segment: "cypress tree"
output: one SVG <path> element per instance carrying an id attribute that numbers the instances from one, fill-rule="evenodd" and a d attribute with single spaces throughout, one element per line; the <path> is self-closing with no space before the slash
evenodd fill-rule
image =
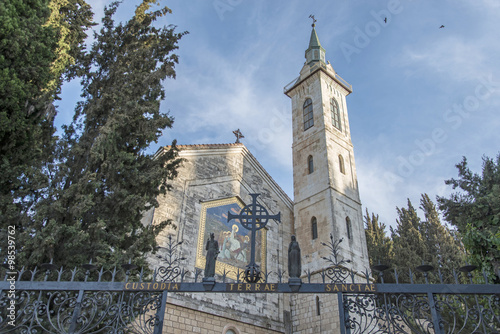
<path id="1" fill-rule="evenodd" d="M 385 224 L 379 222 L 379 216 L 374 213 L 370 216 L 367 209 L 364 216 L 365 222 L 365 232 L 367 243 L 367 247 L 369 252 L 370 258 L 370 267 L 379 263 L 388 264 L 391 262 L 392 243 L 391 238 L 385 235 Z"/>
<path id="2" fill-rule="evenodd" d="M 5 0 L 0 3 L 0 188 L 0 231 L 5 232 L 8 226 L 17 226 L 20 232 L 28 225 L 37 202 L 47 194 L 50 174 L 49 166 L 54 159 L 55 142 L 53 120 L 56 112 L 53 103 L 56 98 L 64 77 L 75 62 L 74 58 L 79 54 L 86 36 L 85 32 L 92 24 L 92 13 L 89 6 L 82 0 Z M 2 250 L 7 239 L 2 237 L 0 243 Z M 73 59 L 66 59 L 66 55 L 72 55 Z M 53 15 L 57 11 L 57 17 Z"/>
<path id="3" fill-rule="evenodd" d="M 177 43 L 184 33 L 176 33 L 173 26 L 156 28 L 155 22 L 172 11 L 166 7 L 151 12 L 149 7 L 157 1 L 144 0 L 137 8 L 134 16 L 126 23 L 115 23 L 113 18 L 118 6 L 117 2 L 106 8 L 100 32 L 95 34 L 95 41 L 91 49 L 78 59 L 81 67 L 77 72 L 82 76 L 83 100 L 78 103 L 73 121 L 65 130 L 65 134 L 58 143 L 55 163 L 50 166 L 53 171 L 50 175 L 49 194 L 37 204 L 34 218 L 23 235 L 23 248 L 18 257 L 20 262 L 32 266 L 54 259 L 55 263 L 71 267 L 92 261 L 107 268 L 131 260 L 140 267 L 146 265 L 145 254 L 154 251 L 156 245 L 155 236 L 167 222 L 154 226 L 142 224 L 141 219 L 145 211 L 157 206 L 156 197 L 167 190 L 169 180 L 176 176 L 176 168 L 180 162 L 174 141 L 168 150 L 156 156 L 148 153 L 151 144 L 156 143 L 163 130 L 172 126 L 173 118 L 167 113 L 161 111 L 160 103 L 165 97 L 163 79 L 175 77 L 174 65 L 179 61 L 173 51 L 178 48 Z"/>
<path id="4" fill-rule="evenodd" d="M 410 200 L 408 198 L 408 208 L 397 208 L 398 217 L 396 230 L 391 227 L 391 235 L 394 245 L 394 259 L 393 263 L 398 272 L 400 282 L 410 283 L 409 269 L 410 270 L 415 273 L 415 268 L 423 264 L 427 252 L 426 245 L 422 232 L 422 223 L 417 213 Z"/>
<path id="5" fill-rule="evenodd" d="M 441 223 L 438 212 L 435 205 L 426 193 L 421 195 L 420 207 L 423 211 L 426 219 L 423 223 L 423 234 L 426 245 L 426 254 L 423 260 L 434 267 L 436 275 L 440 270 L 444 282 L 449 283 L 454 283 L 454 279 L 453 270 L 457 271 L 464 263 L 464 251 L 461 243 L 449 229 Z M 437 282 L 437 277 L 434 278 Z"/>
<path id="6" fill-rule="evenodd" d="M 489 279 L 500 284 L 500 153 L 495 160 L 487 157 L 483 157 L 482 174 L 473 173 L 469 168 L 466 157 L 457 165 L 458 173 L 458 179 L 449 179 L 444 182 L 451 187 L 460 190 L 447 197 L 438 197 L 439 208 L 444 212 L 445 220 L 455 227 L 463 238 L 463 243 L 467 253 L 467 260 L 489 274 Z"/>
<path id="7" fill-rule="evenodd" d="M 386 235 L 386 224 L 379 222 L 379 216 L 374 214 L 374 213 L 370 216 L 367 208 L 364 216 L 365 224 L 365 232 L 369 257 L 370 267 L 380 264 L 391 266 L 393 261 L 393 243 L 390 237 Z M 393 282 L 392 274 L 389 271 L 384 273 L 384 282 Z"/>

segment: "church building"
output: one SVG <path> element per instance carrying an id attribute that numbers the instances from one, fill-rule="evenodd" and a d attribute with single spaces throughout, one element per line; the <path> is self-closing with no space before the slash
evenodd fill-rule
<path id="1" fill-rule="evenodd" d="M 184 160 L 170 191 L 158 198 L 160 206 L 146 217 L 152 225 L 167 220 L 173 221 L 158 238 L 158 245 L 166 247 L 170 239 L 182 243 L 179 247 L 183 259 L 181 267 L 189 271 L 184 279 L 193 282 L 198 272 L 201 281 L 206 260 L 205 244 L 213 232 L 219 248 L 215 271 L 215 281 L 235 282 L 250 260 L 250 246 L 251 232 L 241 226 L 239 219 L 227 220 L 228 211 L 237 215 L 241 209 L 252 202 L 252 194 L 260 194 L 256 201 L 272 215 L 281 214 L 281 223 L 270 219 L 267 225 L 256 233 L 256 247 L 255 260 L 263 273 L 268 273 L 268 282 L 287 281 L 288 246 L 294 234 L 301 248 L 302 282 L 321 283 L 321 273 L 330 266 L 322 257 L 329 256 L 329 250 L 321 243 L 329 243 L 331 234 L 336 240 L 341 238 L 340 255 L 351 262 L 345 266 L 358 272 L 356 281 L 367 282 L 362 273 L 369 265 L 348 115 L 346 98 L 352 91 L 352 87 L 336 73 L 326 56 L 313 24 L 309 45 L 305 52 L 306 60 L 298 77 L 285 87 L 284 92 L 291 100 L 293 135 L 293 172 L 294 198 L 290 199 L 245 146 L 241 143 L 221 144 L 179 145 L 180 155 Z M 164 333 L 209 333 L 232 334 L 255 333 L 340 333 L 336 294 L 228 293 L 169 293 L 164 324 Z M 152 268 L 162 265 L 162 248 L 150 257 Z"/>

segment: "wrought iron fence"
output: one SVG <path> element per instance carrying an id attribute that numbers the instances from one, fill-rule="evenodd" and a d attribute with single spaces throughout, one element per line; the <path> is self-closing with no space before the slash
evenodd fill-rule
<path id="1" fill-rule="evenodd" d="M 343 293 L 342 299 L 345 329 L 340 333 L 398 333 L 459 334 L 482 333 L 487 334 L 500 333 L 500 286 L 492 284 L 473 284 L 471 276 L 469 272 L 470 284 L 404 284 L 388 284 L 384 283 L 376 284 L 376 293 L 365 293 L 361 294 Z"/>
<path id="2" fill-rule="evenodd" d="M 110 271 L 100 270 L 90 262 L 72 270 L 61 269 L 52 263 L 44 264 L 34 270 L 14 272 L 7 270 L 4 281 L 0 283 L 0 333 L 66 333 L 70 334 L 91 333 L 150 333 L 157 334 L 162 332 L 168 289 L 128 289 L 127 286 L 144 285 L 149 288 L 152 283 L 157 285 L 170 283 L 179 279 L 183 280 L 186 273 L 180 266 L 179 247 L 181 243 L 175 242 L 170 238 L 166 249 L 165 266 L 161 266 L 146 280 L 143 270 L 130 274 L 138 268 L 129 262 Z"/>
<path id="3" fill-rule="evenodd" d="M 90 263 L 71 270 L 58 268 L 53 264 L 43 264 L 41 268 L 30 271 L 21 270 L 12 275 L 8 273 L 0 284 L 0 333 L 160 333 L 169 326 L 163 323 L 169 291 L 206 293 L 215 292 L 240 293 L 327 293 L 337 297 L 339 308 L 340 333 L 344 334 L 365 333 L 468 333 L 500 333 L 500 286 L 488 283 L 486 275 L 484 284 L 474 284 L 472 278 L 473 266 L 462 267 L 469 280 L 467 284 L 460 284 L 456 273 L 454 284 L 427 284 L 430 266 L 421 266 L 411 276 L 423 278 L 426 284 L 383 283 L 383 274 L 387 267 L 377 265 L 373 269 L 377 272 L 381 282 L 376 284 L 369 272 L 357 273 L 348 269 L 349 262 L 342 259 L 339 252 L 340 240 L 336 241 L 331 237 L 330 243 L 323 245 L 330 250 L 331 255 L 325 258 L 329 268 L 320 273 L 321 283 L 311 283 L 312 274 L 308 272 L 299 283 L 286 281 L 287 276 L 285 271 L 262 273 L 261 280 L 258 284 L 243 282 L 244 271 L 238 272 L 236 281 L 226 282 L 226 273 L 216 279 L 213 284 L 201 281 L 201 270 L 190 273 L 182 269 L 178 249 L 180 244 L 169 238 L 169 243 L 163 251 L 163 266 L 154 271 L 150 277 L 145 277 L 144 272 L 129 263 L 110 271 L 100 270 Z M 366 283 L 359 283 L 360 276 L 366 278 Z"/>

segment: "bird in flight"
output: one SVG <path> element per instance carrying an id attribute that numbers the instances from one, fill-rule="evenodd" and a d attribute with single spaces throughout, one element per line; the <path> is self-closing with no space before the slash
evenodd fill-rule
<path id="1" fill-rule="evenodd" d="M 440 29 L 445 27 L 446 26 L 442 25 L 439 27 Z"/>
<path id="2" fill-rule="evenodd" d="M 384 22 L 387 23 L 387 17 L 385 17 Z"/>

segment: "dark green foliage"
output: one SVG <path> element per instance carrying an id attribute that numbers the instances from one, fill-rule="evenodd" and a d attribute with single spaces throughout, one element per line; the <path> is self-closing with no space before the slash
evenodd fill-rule
<path id="1" fill-rule="evenodd" d="M 39 188 L 43 187 L 44 178 L 39 169 L 41 159 L 51 152 L 45 150 L 45 145 L 51 145 L 51 137 L 53 132 L 51 120 L 44 116 L 45 111 L 51 110 L 46 104 L 46 94 L 43 90 L 51 79 L 50 65 L 55 58 L 55 50 L 57 41 L 55 29 L 44 25 L 49 17 L 48 1 L 40 0 L 25 1 L 21 0 L 7 0 L 0 3 L 0 167 L 0 206 L 2 230 L 9 223 L 20 220 L 37 197 Z"/>
<path id="2" fill-rule="evenodd" d="M 177 56 L 171 52 L 177 48 L 177 42 L 184 33 L 175 33 L 174 27 L 155 28 L 155 21 L 171 11 L 166 7 L 157 11 L 147 12 L 154 1 L 145 0 L 137 9 L 134 17 L 125 23 L 114 23 L 113 16 L 119 4 L 115 3 L 106 9 L 101 31 L 95 34 L 95 42 L 89 51 L 78 56 L 73 73 L 82 77 L 82 100 L 77 106 L 73 122 L 64 128 L 65 134 L 58 142 L 54 162 L 46 164 L 47 185 L 46 194 L 38 200 L 29 220 L 18 228 L 18 244 L 23 246 L 17 257 L 18 262 L 30 267 L 46 262 L 53 258 L 55 263 L 69 267 L 78 266 L 89 261 L 108 268 L 131 260 L 135 265 L 146 266 L 145 253 L 154 251 L 156 244 L 155 237 L 167 222 L 154 226 L 145 226 L 141 222 L 144 212 L 158 205 L 155 197 L 167 190 L 169 181 L 176 176 L 176 168 L 180 163 L 175 143 L 156 156 L 146 153 L 151 144 L 157 142 L 163 130 L 172 126 L 173 118 L 160 111 L 160 102 L 165 96 L 162 81 L 175 76 L 174 66 L 177 62 Z"/>
<path id="3" fill-rule="evenodd" d="M 372 213 L 371 218 L 367 208 L 364 219 L 365 221 L 365 233 L 369 255 L 370 267 L 380 264 L 387 265 L 391 264 L 394 256 L 393 251 L 393 243 L 390 237 L 386 235 L 386 230 L 385 232 L 386 225 L 379 221 L 379 216 Z M 388 271 L 384 273 L 384 282 L 393 282 L 393 275 Z"/>
<path id="4" fill-rule="evenodd" d="M 500 283 L 500 185 L 500 155 L 494 160 L 484 156 L 481 175 L 472 172 L 468 167 L 466 157 L 457 166 L 459 179 L 451 179 L 444 182 L 459 190 L 448 198 L 444 197 L 438 198 L 439 208 L 443 211 L 445 219 L 451 224 L 455 226 L 463 237 L 463 243 L 467 252 L 467 258 L 473 264 L 477 265 L 488 273 L 491 280 Z"/>
<path id="5" fill-rule="evenodd" d="M 386 230 L 385 232 L 386 225 L 379 221 L 379 216 L 372 213 L 371 218 L 369 213 L 367 208 L 364 218 L 365 226 L 365 234 L 367 243 L 367 247 L 369 251 L 369 257 L 370 267 L 379 264 L 383 264 L 387 265 L 392 262 L 393 256 L 393 243 L 390 237 L 386 235 Z"/>
<path id="6" fill-rule="evenodd" d="M 422 231 L 426 246 L 426 254 L 424 261 L 434 267 L 436 271 L 440 270 L 442 277 L 444 283 L 454 283 L 454 276 L 453 271 L 458 272 L 458 268 L 464 265 L 465 259 L 463 247 L 455 231 L 450 231 L 446 226 L 442 225 L 435 205 L 427 194 L 422 194 L 420 208 L 423 210 L 426 221 L 422 222 Z"/>
<path id="7" fill-rule="evenodd" d="M 26 223 L 35 203 L 46 194 L 48 182 L 46 166 L 51 162 L 55 143 L 53 121 L 55 110 L 52 103 L 59 91 L 63 75 L 69 67 L 71 61 L 57 62 L 67 54 L 77 55 L 86 36 L 85 31 L 91 25 L 92 13 L 84 2 L 76 0 L 63 1 L 35 0 L 5 0 L 0 3 L 0 171 L 0 228 L 5 229 L 8 224 L 21 224 Z M 53 17 L 55 3 L 59 4 L 57 17 Z M 72 37 L 63 40 L 63 35 Z M 59 62 L 59 68 L 54 67 Z"/>
<path id="8" fill-rule="evenodd" d="M 422 231 L 422 223 L 417 213 L 410 200 L 408 198 L 408 208 L 397 208 L 399 218 L 397 221 L 397 225 L 396 229 L 391 228 L 391 235 L 394 245 L 394 254 L 393 265 L 398 270 L 400 282 L 410 282 L 409 270 L 415 271 L 415 268 L 419 266 L 428 259 L 426 259 L 426 247 Z"/>
<path id="9" fill-rule="evenodd" d="M 391 227 L 391 237 L 385 236 L 385 225 L 378 222 L 378 217 L 373 214 L 370 219 L 367 210 L 365 218 L 365 230 L 371 266 L 381 263 L 389 266 L 398 271 L 398 282 L 403 283 L 410 283 L 409 270 L 413 273 L 414 282 L 424 282 L 423 275 L 417 272 L 416 268 L 423 264 L 433 265 L 434 269 L 429 275 L 429 281 L 436 283 L 440 283 L 439 272 L 442 276 L 443 283 L 455 283 L 453 270 L 457 271 L 464 263 L 464 251 L 455 232 L 451 231 L 441 224 L 438 212 L 435 205 L 426 193 L 421 195 L 420 208 L 424 211 L 425 221 L 421 220 L 409 199 L 407 208 L 397 208 L 399 218 L 395 229 Z M 395 282 L 394 270 L 389 270 L 384 273 L 384 282 Z"/>

